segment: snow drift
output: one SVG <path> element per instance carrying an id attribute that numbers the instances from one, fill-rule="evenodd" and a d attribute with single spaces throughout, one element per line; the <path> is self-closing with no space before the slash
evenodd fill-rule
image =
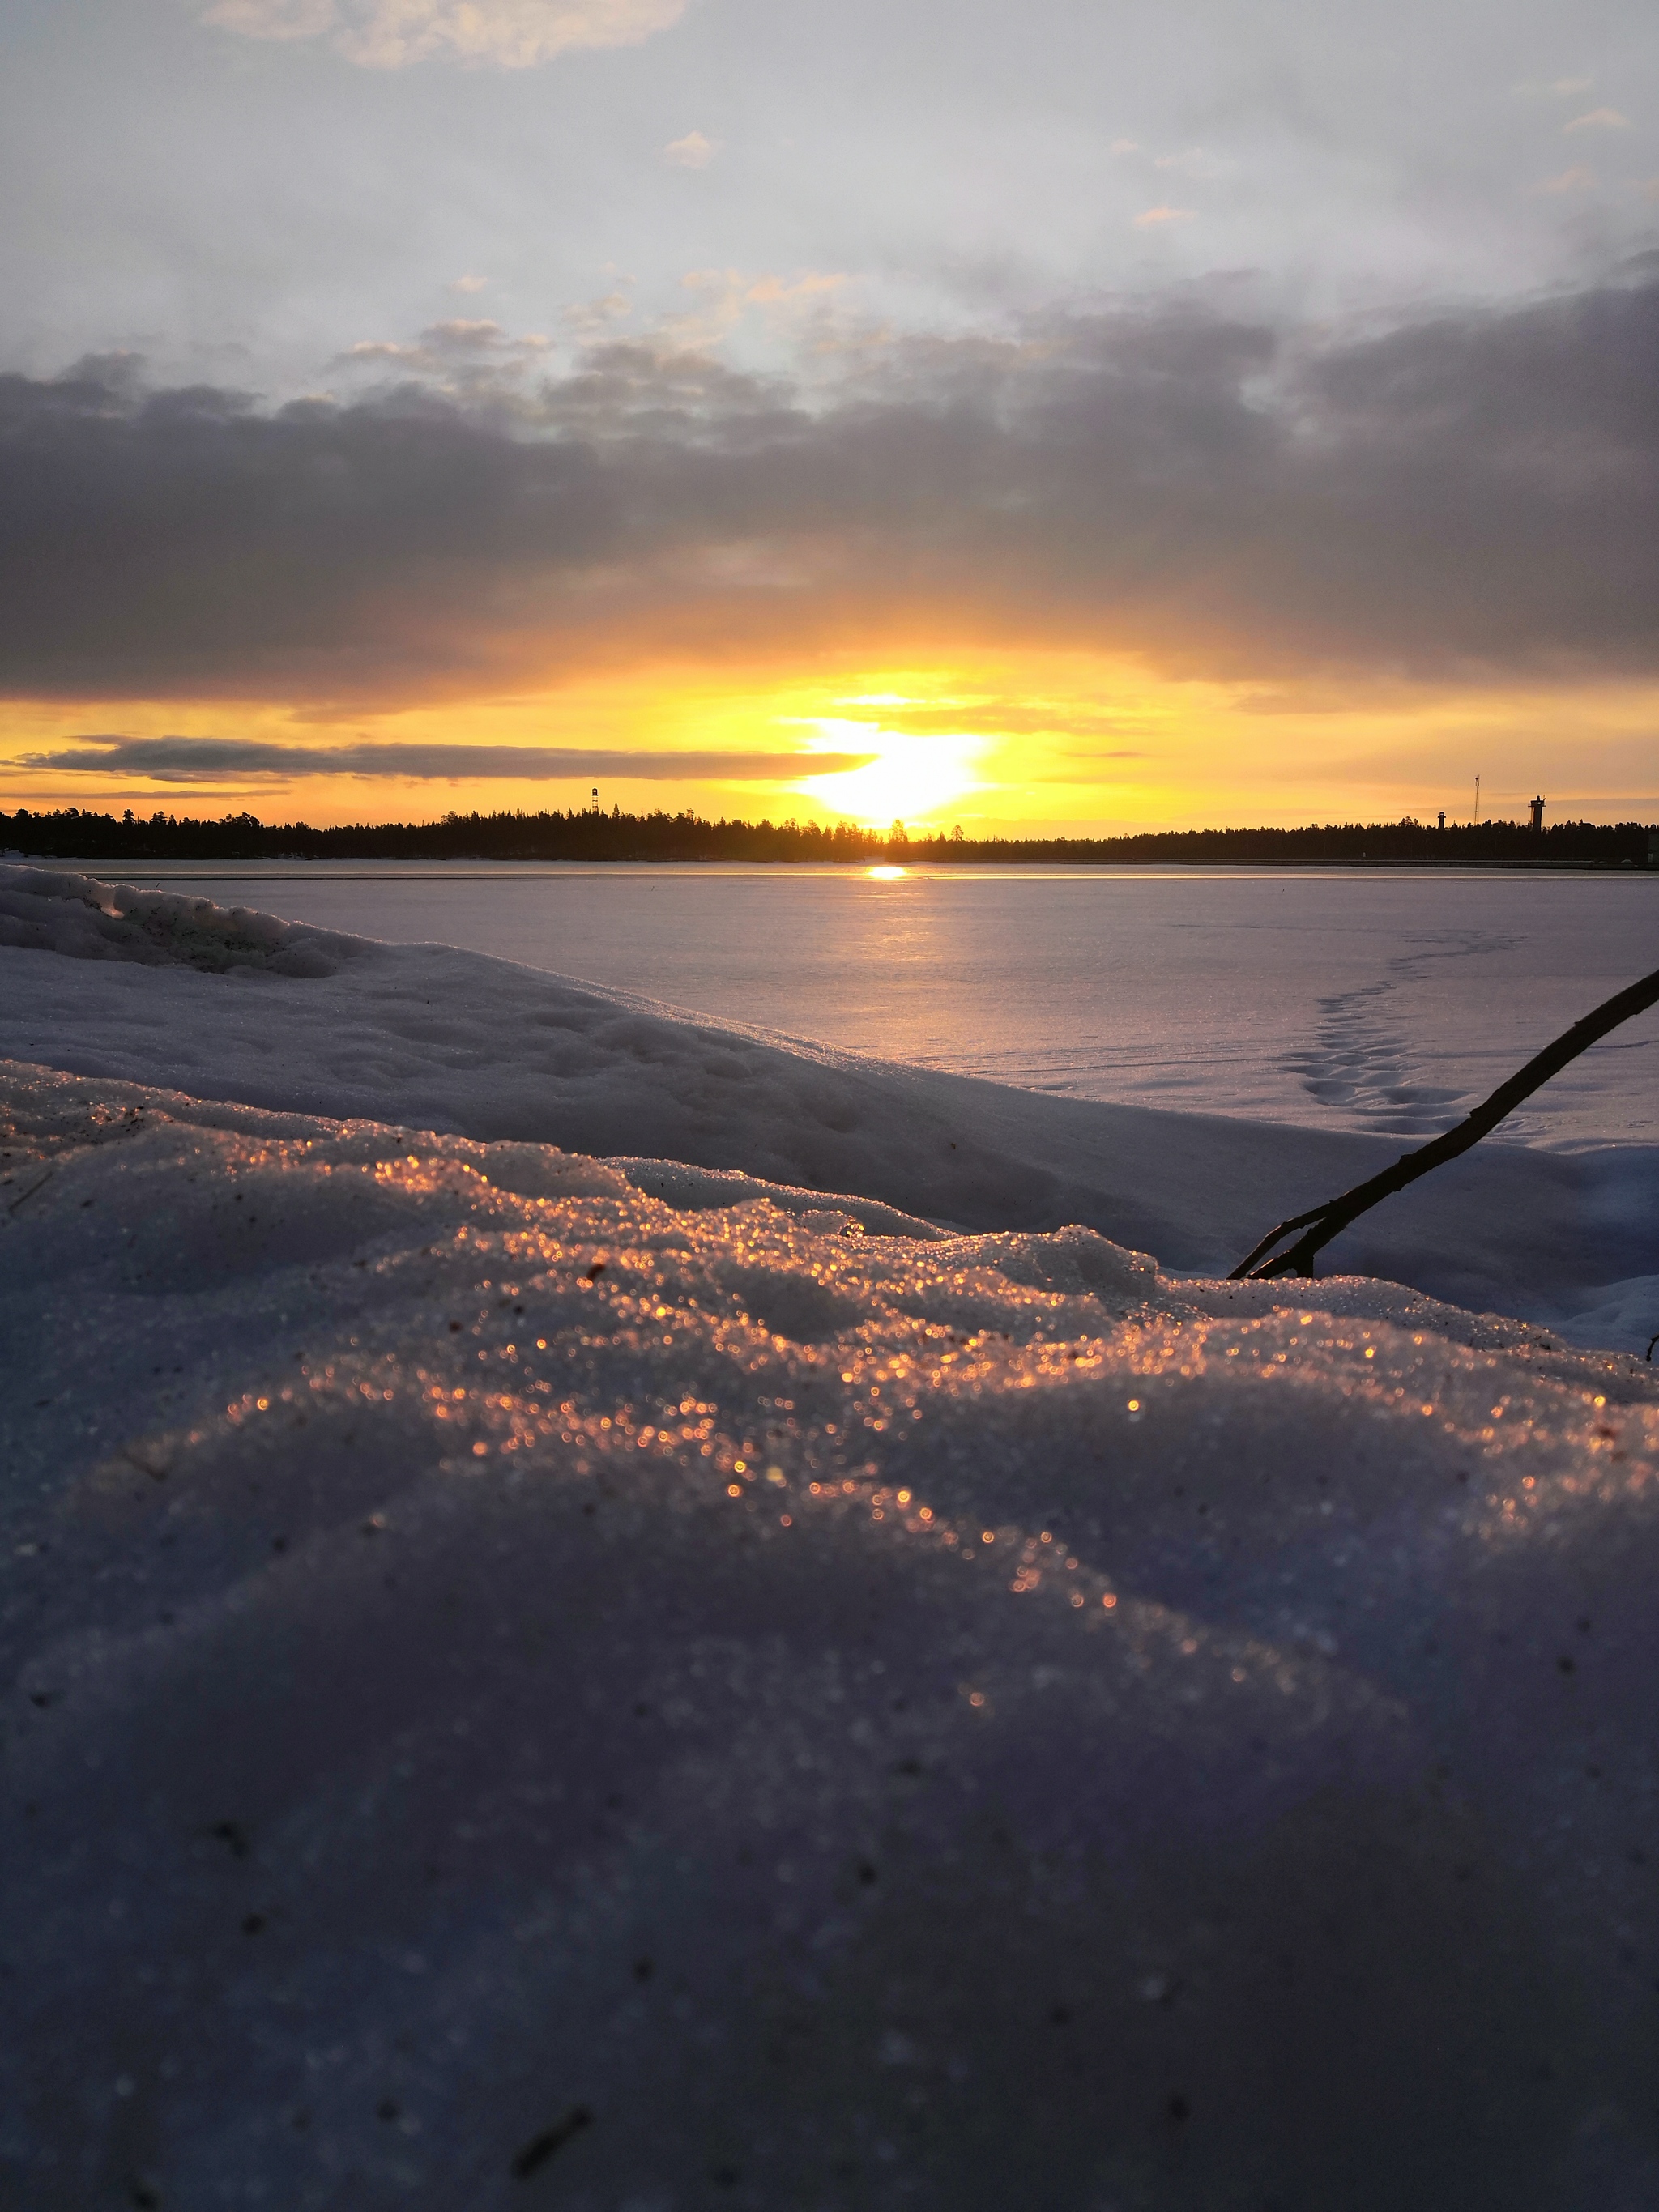
<path id="1" fill-rule="evenodd" d="M 1372 1282 L 1242 1286 L 1177 1281 L 1085 1228 L 960 1236 L 884 1206 L 702 1170 L 239 1107 L 13 1066 L 0 1078 L 0 1300 L 9 1740 L 2 2170 L 13 2201 L 53 2212 L 124 2206 L 753 2208 L 1343 2212 L 1632 2212 L 1659 2199 L 1653 2097 L 1659 1961 L 1654 1880 L 1659 1407 L 1650 1368 Z"/>
<path id="2" fill-rule="evenodd" d="M 150 967 L 182 966 L 216 975 L 238 969 L 308 979 L 331 974 L 353 947 L 351 940 L 245 908 L 222 909 L 211 901 L 118 885 L 69 872 L 0 867 L 0 946 L 55 952 L 75 959 L 114 961 Z"/>
<path id="3" fill-rule="evenodd" d="M 554 1143 L 571 1152 L 671 1158 L 830 1192 L 852 1192 L 961 1229 L 1045 1231 L 1079 1223 L 1184 1271 L 1223 1274 L 1272 1224 L 1358 1182 L 1398 1156 L 1400 1140 L 1064 1098 L 845 1054 L 445 945 L 389 945 L 321 932 L 191 898 L 117 889 L 72 873 L 0 867 L 0 910 L 76 959 L 0 944 L 0 1055 L 270 1108 L 386 1121 L 480 1139 Z M 1659 1323 L 1659 1147 L 1607 1145 L 1565 1152 L 1491 1141 L 1370 1214 L 1328 1249 L 1331 1267 L 1402 1282 L 1465 1306 L 1522 1314 L 1584 1343 L 1640 1349 Z M 172 948 L 165 965 L 134 965 L 115 945 Z"/>

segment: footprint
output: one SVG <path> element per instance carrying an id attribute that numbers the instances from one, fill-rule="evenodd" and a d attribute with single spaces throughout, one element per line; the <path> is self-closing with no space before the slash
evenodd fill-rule
<path id="1" fill-rule="evenodd" d="M 1432 981 L 1437 964 L 1511 951 L 1521 940 L 1512 934 L 1480 931 L 1422 932 L 1410 940 L 1413 949 L 1389 958 L 1381 976 L 1372 981 L 1320 1000 L 1314 1039 L 1309 1046 L 1284 1058 L 1285 1067 L 1300 1078 L 1306 1094 L 1357 1125 L 1384 1133 L 1426 1138 L 1447 1127 L 1474 1101 L 1471 1094 L 1417 1079 L 1412 1041 L 1399 995 Z"/>

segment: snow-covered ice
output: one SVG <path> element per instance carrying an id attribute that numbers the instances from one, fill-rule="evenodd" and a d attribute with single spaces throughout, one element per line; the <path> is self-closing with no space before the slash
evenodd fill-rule
<path id="1" fill-rule="evenodd" d="M 756 1024 L 867 1056 L 1081 1097 L 1410 1139 L 1432 1134 L 1589 1008 L 1659 963 L 1659 872 L 983 866 L 843 867 L 289 861 L 173 865 L 139 880 L 234 906 L 240 901 L 349 936 L 444 943 L 696 1010 L 707 1020 Z M 1517 1111 L 1505 1138 L 1556 1147 L 1659 1139 L 1659 1008 L 1599 1045 Z"/>
<path id="2" fill-rule="evenodd" d="M 1371 1279 L 1248 1286 L 1176 1278 L 1087 1225 L 948 1226 L 1010 1195 L 1032 1212 L 1152 1181 L 1158 1115 L 1037 1099 L 975 1120 L 992 1087 L 787 1051 L 483 960 L 235 932 L 261 963 L 288 951 L 332 974 L 213 973 L 230 930 L 152 910 L 137 961 L 0 950 L 7 1048 L 58 988 L 58 1053 L 179 1065 L 185 1090 L 15 1063 L 0 1071 L 0 1310 L 8 1713 L 0 2195 L 44 2212 L 149 2206 L 791 2212 L 1642 2212 L 1659 2201 L 1659 1931 L 1653 1839 L 1659 1806 L 1659 1382 L 1642 1359 Z M 295 1091 L 370 1092 L 496 1106 L 500 1139 L 298 1111 Z M 1054 1115 L 1098 1115 L 1099 1183 L 1016 1152 L 994 1182 L 1000 1127 L 1036 1146 Z M 608 1159 L 525 1139 L 531 1112 L 589 1117 Z M 726 1081 L 750 1171 L 696 1160 Z M 1215 1125 L 1200 1125 L 1163 1186 L 1202 1173 Z M 646 1157 L 635 1130 L 669 1130 L 680 1098 L 681 1158 Z M 1234 1173 L 1290 1174 L 1266 1131 Z M 510 1018 L 541 1073 L 513 1085 Z"/>
<path id="3" fill-rule="evenodd" d="M 112 890 L 74 874 L 0 867 L 0 1055 L 283 1109 L 374 1119 L 487 1139 L 520 1139 L 599 1155 L 669 1158 L 833 1192 L 856 1193 L 957 1227 L 1048 1229 L 1080 1223 L 1184 1271 L 1224 1273 L 1273 1224 L 1357 1182 L 1399 1155 L 1402 1139 L 1065 1097 L 858 1056 L 452 947 L 381 944 L 170 894 Z M 1640 1350 L 1659 1324 L 1659 1146 L 1616 1143 L 1559 1152 L 1492 1141 L 1368 1215 L 1328 1251 L 1330 1266 L 1409 1283 L 1439 1297 L 1534 1319 L 1583 1342 Z M 81 957 L 58 959 L 26 948 L 32 937 Z"/>

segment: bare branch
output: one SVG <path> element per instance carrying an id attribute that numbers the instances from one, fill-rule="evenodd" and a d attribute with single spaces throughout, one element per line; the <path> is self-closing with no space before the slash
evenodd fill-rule
<path id="1" fill-rule="evenodd" d="M 1659 971 L 1655 971 L 1604 1002 L 1545 1048 L 1451 1129 L 1354 1188 L 1278 1225 L 1231 1273 L 1228 1280 L 1267 1279 L 1291 1274 L 1311 1277 L 1313 1259 L 1322 1248 L 1362 1213 L 1438 1166 L 1468 1151 L 1543 1084 L 1606 1034 L 1659 1001 Z M 1304 1232 L 1289 1250 L 1267 1259 L 1285 1237 L 1298 1231 Z"/>

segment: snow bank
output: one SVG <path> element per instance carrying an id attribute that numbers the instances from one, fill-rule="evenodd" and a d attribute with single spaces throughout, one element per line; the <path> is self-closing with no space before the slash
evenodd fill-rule
<path id="1" fill-rule="evenodd" d="M 306 979 L 331 975 L 354 948 L 353 940 L 241 907 L 226 910 L 209 900 L 113 885 L 79 873 L 0 866 L 0 946 L 54 952 L 75 958 L 130 963 L 149 967 L 182 966 L 216 975 L 239 969 Z"/>
<path id="2" fill-rule="evenodd" d="M 336 2208 L 1008 2211 L 1014 2207 L 1631 2212 L 1659 2201 L 1654 2106 L 1659 1404 L 1651 1369 L 1370 1282 L 1321 1283 L 1299 1308 L 1275 1288 L 1177 1282 L 1085 1229 L 957 1237 L 879 1206 L 696 1170 L 301 1117 L 15 1067 L 0 1073 L 0 1301 L 10 1759 L 0 2169 L 19 2205 Z"/>
<path id="3" fill-rule="evenodd" d="M 762 1031 L 708 1022 L 645 1000 L 442 945 L 392 945 L 304 930 L 265 918 L 21 867 L 0 870 L 0 896 L 33 914 L 63 909 L 68 936 L 140 911 L 188 910 L 189 926 L 214 945 L 254 940 L 255 926 L 289 933 L 263 964 L 134 966 L 107 958 L 71 962 L 0 944 L 0 1055 L 276 1109 L 379 1120 L 478 1139 L 550 1142 L 576 1152 L 667 1158 L 867 1199 L 964 1229 L 1045 1231 L 1080 1223 L 1184 1271 L 1223 1273 L 1273 1224 L 1362 1179 L 1396 1156 L 1400 1141 L 1065 1098 L 862 1058 Z M 1583 1342 L 1639 1349 L 1659 1324 L 1659 1148 L 1620 1145 L 1563 1153 L 1490 1143 L 1373 1212 L 1329 1249 L 1330 1265 L 1409 1284 L 1444 1300 L 1523 1315 Z M 281 974 L 279 962 L 302 957 L 333 973 Z"/>

